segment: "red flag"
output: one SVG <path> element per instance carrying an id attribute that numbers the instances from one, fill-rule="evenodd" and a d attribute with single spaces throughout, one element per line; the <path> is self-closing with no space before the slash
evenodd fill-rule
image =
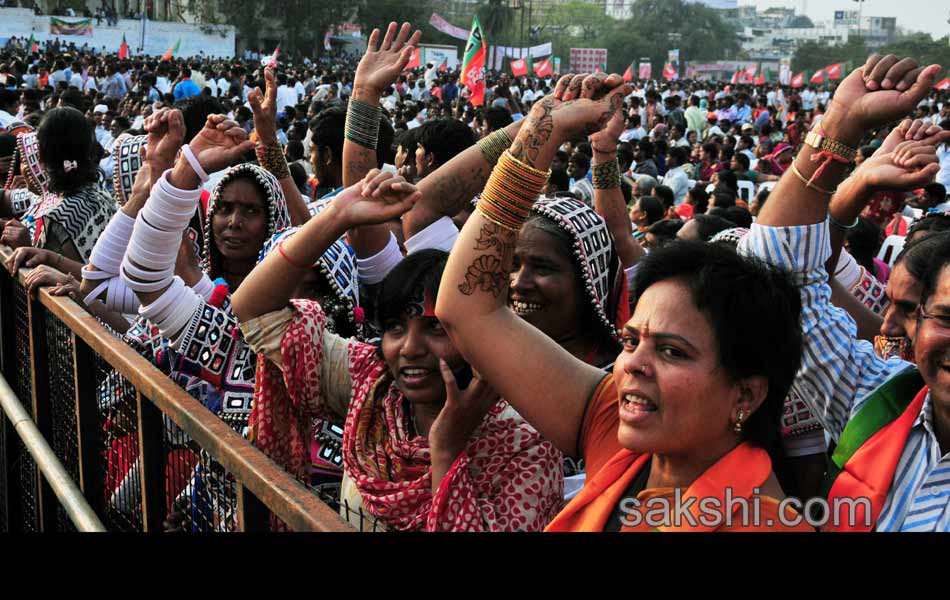
<path id="1" fill-rule="evenodd" d="M 678 79 L 678 73 L 671 63 L 667 63 L 664 67 L 663 72 L 663 77 L 668 80 L 674 80 Z"/>
<path id="2" fill-rule="evenodd" d="M 828 80 L 840 80 L 842 76 L 843 67 L 843 63 L 838 63 L 827 66 L 824 71 L 827 73 Z"/>
<path id="3" fill-rule="evenodd" d="M 39 52 L 39 47 L 38 43 L 35 39 L 34 35 L 31 34 L 31 37 L 28 43 L 30 53 L 34 54 Z"/>
<path id="4" fill-rule="evenodd" d="M 631 82 L 633 79 L 632 63 L 626 70 L 623 76 L 623 81 L 626 82 Z"/>
<path id="5" fill-rule="evenodd" d="M 410 70 L 421 67 L 421 48 L 415 48 L 404 70 Z"/>
<path id="6" fill-rule="evenodd" d="M 550 59 L 546 59 L 533 65 L 533 69 L 537 77 L 542 78 L 550 76 L 553 74 L 553 71 Z"/>
<path id="7" fill-rule="evenodd" d="M 754 85 L 764 85 L 766 82 L 766 69 L 762 69 L 754 81 Z"/>
<path id="8" fill-rule="evenodd" d="M 126 37 L 127 36 L 123 35 L 123 39 L 117 56 L 121 59 L 127 58 L 129 53 L 129 47 L 127 43 Z"/>
<path id="9" fill-rule="evenodd" d="M 741 71 L 738 71 L 733 74 L 730 84 L 735 85 L 739 83 L 739 79 Z"/>
<path id="10" fill-rule="evenodd" d="M 272 68 L 277 67 L 278 63 L 278 58 L 280 51 L 280 46 L 278 45 L 272 55 L 262 58 L 262 64 L 267 67 Z"/>
<path id="11" fill-rule="evenodd" d="M 446 57 L 441 64 L 438 69 L 438 72 L 447 72 L 449 71 L 448 62 L 448 58 Z"/>
<path id="12" fill-rule="evenodd" d="M 810 82 L 816 84 L 820 84 L 824 82 L 825 70 L 823 69 L 818 71 L 810 78 Z"/>
<path id="13" fill-rule="evenodd" d="M 485 71 L 487 47 L 477 16 L 475 15 L 469 39 L 465 48 L 460 80 L 470 91 L 470 101 L 473 106 L 482 106 L 485 101 Z"/>
<path id="14" fill-rule="evenodd" d="M 525 58 L 510 61 L 510 66 L 513 76 L 526 76 L 528 73 L 527 61 Z"/>
<path id="15" fill-rule="evenodd" d="M 746 77 L 750 82 L 754 79 L 758 70 L 758 65 L 753 65 L 749 67 L 744 71 Z"/>
<path id="16" fill-rule="evenodd" d="M 950 90 L 950 78 L 946 78 L 941 81 L 935 85 L 935 89 L 939 91 L 945 91 Z"/>
<path id="17" fill-rule="evenodd" d="M 800 88 L 804 86 L 805 78 L 805 72 L 800 72 L 791 79 L 790 82 L 791 87 L 796 88 Z"/>

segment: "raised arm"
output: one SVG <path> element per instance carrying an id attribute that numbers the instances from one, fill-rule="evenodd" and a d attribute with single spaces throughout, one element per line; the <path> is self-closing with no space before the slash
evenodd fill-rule
<path id="1" fill-rule="evenodd" d="M 410 23 L 404 23 L 397 33 L 397 23 L 391 23 L 380 45 L 380 30 L 374 30 L 369 39 L 366 52 L 356 69 L 352 95 L 348 105 L 346 131 L 343 149 L 343 186 L 348 187 L 356 184 L 379 166 L 377 152 L 378 134 L 383 112 L 380 106 L 381 94 L 395 83 L 410 59 L 416 45 L 421 37 L 421 31 L 416 31 L 410 36 Z M 389 242 L 392 234 L 385 223 L 354 228 L 348 232 L 348 241 L 359 258 L 368 258 L 381 252 Z"/>
<path id="2" fill-rule="evenodd" d="M 266 91 L 262 93 L 259 87 L 248 93 L 248 102 L 252 110 L 257 143 L 255 149 L 259 164 L 277 179 L 286 199 L 292 226 L 298 226 L 307 222 L 310 217 L 306 202 L 294 181 L 284 155 L 282 146 L 277 137 L 277 83 L 272 69 L 268 68 L 265 71 L 265 83 Z"/>
<path id="3" fill-rule="evenodd" d="M 388 173 L 381 174 L 372 172 L 373 181 L 359 183 L 341 192 L 327 208 L 311 220 L 295 235 L 278 246 L 278 251 L 272 253 L 250 273 L 232 297 L 232 309 L 240 321 L 244 322 L 286 307 L 306 270 L 310 269 L 332 244 L 349 229 L 387 222 L 404 214 L 418 199 L 420 195 L 414 186 Z M 370 182 L 378 193 L 369 199 L 363 195 L 364 188 Z"/>
<path id="4" fill-rule="evenodd" d="M 606 127 L 601 131 L 591 135 L 589 139 L 593 152 L 593 171 L 594 205 L 595 211 L 603 217 L 614 240 L 614 243 L 624 269 L 630 269 L 636 265 L 644 255 L 643 247 L 633 239 L 631 223 L 621 188 L 621 174 L 617 157 L 617 148 L 624 125 L 623 111 L 617 111 Z"/>
<path id="5" fill-rule="evenodd" d="M 518 233 L 547 178 L 550 162 L 563 140 L 601 130 L 622 105 L 623 99 L 630 91 L 618 75 L 563 77 L 554 94 L 536 103 L 512 147 L 492 173 L 476 211 L 468 221 L 445 269 L 436 308 L 437 316 L 463 356 L 484 379 L 547 439 L 569 456 L 578 455 L 577 441 L 587 402 L 605 373 L 576 359 L 553 340 L 517 316 L 507 305 L 509 277 Z"/>
<path id="6" fill-rule="evenodd" d="M 767 204 L 750 234 L 740 244 L 740 251 L 791 271 L 799 281 L 802 307 L 801 324 L 806 347 L 793 388 L 811 407 L 834 438 L 838 437 L 852 415 L 862 407 L 864 399 L 882 383 L 911 365 L 896 359 L 884 362 L 875 355 L 871 344 L 856 339 L 857 329 L 854 321 L 841 310 L 830 305 L 831 291 L 825 266 L 831 251 L 827 214 L 830 197 L 843 177 L 844 167 L 834 160 L 819 174 L 826 157 L 807 146 L 795 160 L 795 168 L 784 175 L 774 192 L 774 204 Z M 911 111 L 931 87 L 939 66 L 921 68 L 915 61 L 891 56 L 883 58 L 874 55 L 864 67 L 851 74 L 840 86 L 822 124 L 824 137 L 853 148 L 868 130 L 899 118 Z"/>

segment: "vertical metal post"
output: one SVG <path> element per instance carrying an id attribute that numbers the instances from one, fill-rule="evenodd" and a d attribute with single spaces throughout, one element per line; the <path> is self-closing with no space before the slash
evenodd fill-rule
<path id="1" fill-rule="evenodd" d="M 247 532 L 270 532 L 270 513 L 262 502 L 251 492 L 241 484 L 238 481 L 235 485 L 235 490 L 237 497 L 237 511 L 238 531 Z"/>
<path id="2" fill-rule="evenodd" d="M 74 384 L 78 450 L 79 460 L 80 488 L 92 508 L 100 517 L 105 514 L 105 471 L 102 467 L 102 446 L 99 423 L 97 387 L 95 375 L 96 371 L 93 351 L 77 334 L 71 333 L 74 351 Z"/>
<path id="3" fill-rule="evenodd" d="M 163 423 L 162 412 L 139 392 L 136 397 L 138 424 L 140 472 L 141 476 L 143 526 L 144 532 L 162 532 L 162 525 L 167 515 L 167 509 L 165 495 L 165 455 L 163 447 Z"/>
<path id="4" fill-rule="evenodd" d="M 51 419 L 49 358 L 46 328 L 46 310 L 39 301 L 31 299 L 28 302 L 28 313 L 30 337 L 30 353 L 32 380 L 33 419 L 38 429 L 47 440 L 52 440 L 52 426 Z M 40 531 L 48 532 L 55 528 L 57 500 L 53 491 L 38 468 L 37 471 L 37 501 L 38 519 Z"/>

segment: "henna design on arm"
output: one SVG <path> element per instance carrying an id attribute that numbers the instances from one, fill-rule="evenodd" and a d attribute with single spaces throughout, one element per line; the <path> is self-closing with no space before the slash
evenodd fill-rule
<path id="1" fill-rule="evenodd" d="M 517 236 L 517 232 L 501 227 L 493 223 L 484 223 L 474 246 L 473 250 L 481 252 L 467 269 L 464 281 L 458 285 L 458 289 L 463 295 L 472 296 L 479 290 L 489 293 L 495 298 L 501 298 L 508 286 L 510 270 Z"/>

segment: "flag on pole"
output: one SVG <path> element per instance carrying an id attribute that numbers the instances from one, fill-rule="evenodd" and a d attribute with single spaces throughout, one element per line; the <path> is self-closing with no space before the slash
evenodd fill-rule
<path id="1" fill-rule="evenodd" d="M 823 70 L 827 73 L 828 81 L 835 80 L 840 80 L 842 77 L 843 65 L 844 64 L 840 63 L 830 65 Z"/>
<path id="2" fill-rule="evenodd" d="M 123 39 L 120 48 L 118 52 L 118 56 L 120 59 L 124 59 L 128 58 L 129 52 L 129 46 L 128 46 L 125 34 L 123 34 Z"/>
<path id="3" fill-rule="evenodd" d="M 264 66 L 271 68 L 275 68 L 278 64 L 278 58 L 280 51 L 280 46 L 278 45 L 272 55 L 267 56 L 263 57 L 261 61 Z"/>
<path id="4" fill-rule="evenodd" d="M 791 87 L 796 88 L 800 88 L 804 86 L 805 78 L 805 73 L 801 72 L 791 78 L 790 83 Z"/>
<path id="5" fill-rule="evenodd" d="M 487 49 L 481 27 L 477 16 L 475 16 L 469 38 L 465 49 L 461 73 L 461 83 L 470 90 L 470 101 L 474 107 L 484 105 L 485 97 L 485 69 Z"/>
<path id="6" fill-rule="evenodd" d="M 663 72 L 663 77 L 668 80 L 672 81 L 678 79 L 678 73 L 671 63 L 667 63 L 664 67 Z"/>
<path id="7" fill-rule="evenodd" d="M 179 52 L 181 43 L 181 38 L 179 38 L 174 46 L 170 47 L 162 57 L 161 62 L 169 61 Z"/>
<path id="8" fill-rule="evenodd" d="M 421 49 L 417 47 L 414 50 L 404 70 L 406 71 L 418 68 L 421 66 Z"/>
<path id="9" fill-rule="evenodd" d="M 633 80 L 633 65 L 631 64 L 626 70 L 623 75 L 623 81 L 626 82 L 632 82 Z"/>
<path id="10" fill-rule="evenodd" d="M 946 78 L 936 84 L 935 89 L 939 91 L 946 91 L 950 90 L 950 78 Z"/>
<path id="11" fill-rule="evenodd" d="M 754 82 L 754 85 L 765 85 L 770 78 L 770 74 L 769 69 L 763 67 L 760 71 Z"/>
<path id="12" fill-rule="evenodd" d="M 744 74 L 746 79 L 751 82 L 755 77 L 759 69 L 758 63 L 750 66 L 745 70 Z"/>
<path id="13" fill-rule="evenodd" d="M 449 71 L 448 62 L 448 57 L 445 57 L 443 61 L 438 68 L 438 72 L 447 72 Z"/>
<path id="14" fill-rule="evenodd" d="M 39 45 L 32 33 L 30 39 L 28 43 L 29 53 L 39 53 Z"/>
<path id="15" fill-rule="evenodd" d="M 512 60 L 510 63 L 510 67 L 513 75 L 517 77 L 522 76 L 526 76 L 528 73 L 527 61 L 524 57 L 520 59 Z"/>
<path id="16" fill-rule="evenodd" d="M 736 71 L 733 75 L 730 81 L 731 85 L 735 85 L 739 83 L 739 79 L 742 72 L 740 71 Z"/>
<path id="17" fill-rule="evenodd" d="M 537 77 L 542 78 L 548 77 L 552 75 L 553 71 L 551 63 L 549 58 L 547 58 L 540 62 L 534 64 L 533 69 Z"/>
<path id="18" fill-rule="evenodd" d="M 809 81 L 815 84 L 820 84 L 824 82 L 825 70 L 821 69 L 812 76 Z"/>

